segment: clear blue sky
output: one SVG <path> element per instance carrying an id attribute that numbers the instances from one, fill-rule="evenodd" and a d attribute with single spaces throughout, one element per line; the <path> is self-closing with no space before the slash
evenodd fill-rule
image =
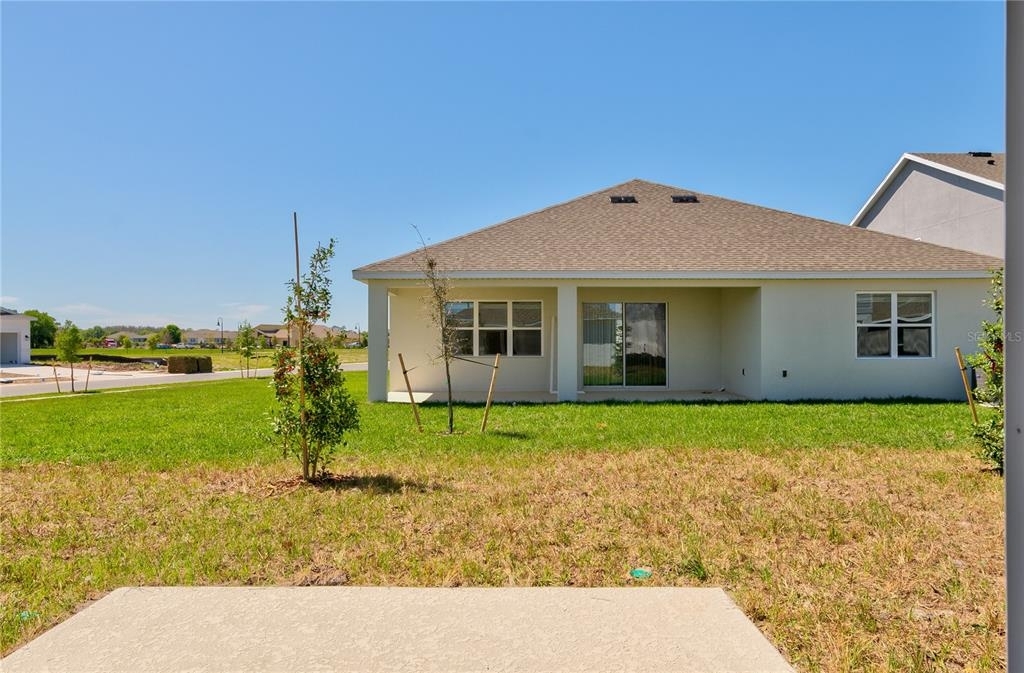
<path id="1" fill-rule="evenodd" d="M 1004 7 L 1002 3 L 410 3 L 0 3 L 2 21 L 2 304 L 20 310 L 37 308 L 85 327 L 118 323 L 212 327 L 220 316 L 230 329 L 241 320 L 277 323 L 293 268 L 291 213 L 298 210 L 303 259 L 319 239 L 338 238 L 333 325 L 366 326 L 366 287 L 350 279 L 352 268 L 416 248 L 412 223 L 434 242 L 636 177 L 847 223 L 904 151 L 1004 150 Z"/>

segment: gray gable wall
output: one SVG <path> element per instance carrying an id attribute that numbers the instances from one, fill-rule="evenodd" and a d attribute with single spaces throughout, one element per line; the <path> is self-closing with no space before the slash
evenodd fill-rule
<path id="1" fill-rule="evenodd" d="M 1003 190 L 931 167 L 910 160 L 904 167 L 858 224 L 863 228 L 1000 258 L 1004 258 Z"/>

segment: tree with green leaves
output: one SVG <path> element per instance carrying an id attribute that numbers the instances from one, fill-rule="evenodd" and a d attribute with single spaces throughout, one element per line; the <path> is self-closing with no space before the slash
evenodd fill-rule
<path id="1" fill-rule="evenodd" d="M 162 339 L 164 344 L 176 344 L 181 343 L 182 334 L 180 328 L 174 324 L 168 324 L 163 331 Z"/>
<path id="2" fill-rule="evenodd" d="M 68 363 L 71 369 L 72 374 L 71 387 L 72 392 L 75 392 L 74 372 L 73 365 L 80 360 L 79 353 L 83 346 L 84 341 L 81 332 L 78 327 L 68 320 L 64 324 L 57 332 L 55 339 L 55 344 L 58 360 Z"/>
<path id="3" fill-rule="evenodd" d="M 1003 467 L 1004 453 L 1004 404 L 1003 383 L 1004 361 L 1004 336 L 1003 313 L 1004 303 L 1003 280 L 1003 269 L 993 271 L 989 298 L 985 303 L 995 312 L 995 321 L 982 321 L 978 344 L 980 352 L 967 357 L 968 363 L 981 371 L 984 376 L 983 384 L 975 391 L 976 398 L 995 410 L 987 418 L 976 423 L 974 427 L 974 434 L 980 443 L 979 456 L 1001 471 Z"/>
<path id="4" fill-rule="evenodd" d="M 30 342 L 31 348 L 49 348 L 54 346 L 54 342 L 58 329 L 57 321 L 51 316 L 45 312 L 33 309 L 24 311 L 24 315 L 32 316 L 35 319 L 31 321 L 30 328 Z"/>
<path id="5" fill-rule="evenodd" d="M 246 377 L 250 376 L 250 364 L 252 359 L 256 353 L 258 345 L 256 331 L 248 321 L 243 321 L 238 327 L 237 336 L 234 343 L 235 348 L 245 363 L 244 376 Z"/>
<path id="6" fill-rule="evenodd" d="M 427 294 L 424 300 L 431 321 L 437 329 L 437 358 L 443 362 L 447 389 L 447 412 L 448 434 L 454 433 L 454 405 L 452 385 L 451 365 L 458 352 L 457 334 L 451 312 L 450 291 L 451 284 L 447 275 L 436 258 L 430 251 L 418 229 L 413 225 L 420 239 L 422 250 L 421 266 L 427 290 Z"/>
<path id="7" fill-rule="evenodd" d="M 274 389 L 278 406 L 273 417 L 273 431 L 281 438 L 285 454 L 297 455 L 301 464 L 303 477 L 307 482 L 322 477 L 335 450 L 344 444 L 345 431 L 357 429 L 359 425 L 358 407 L 347 391 L 337 355 L 326 340 L 317 338 L 311 329 L 316 322 L 325 322 L 329 316 L 332 297 L 330 289 L 329 262 L 333 256 L 335 243 L 333 238 L 326 247 L 318 244 L 310 260 L 308 272 L 289 284 L 291 291 L 284 309 L 285 321 L 298 336 L 295 344 L 277 349 L 274 358 Z"/>
<path id="8" fill-rule="evenodd" d="M 146 345 L 149 350 L 155 350 L 161 342 L 161 334 L 155 332 L 148 335 L 146 339 Z M 126 336 L 121 339 L 128 339 L 129 345 L 130 348 L 131 340 Z"/>
<path id="9" fill-rule="evenodd" d="M 106 333 L 103 327 L 97 325 L 83 331 L 83 338 L 86 344 L 90 346 L 102 346 L 103 341 Z"/>

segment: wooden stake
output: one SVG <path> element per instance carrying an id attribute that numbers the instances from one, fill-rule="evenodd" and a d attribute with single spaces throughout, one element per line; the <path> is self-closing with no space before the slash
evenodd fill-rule
<path id="1" fill-rule="evenodd" d="M 92 356 L 90 356 L 88 361 L 88 365 L 87 376 L 85 384 L 85 392 L 88 393 L 88 387 L 91 374 L 92 364 Z"/>
<path id="2" fill-rule="evenodd" d="M 58 394 L 62 393 L 59 384 L 59 379 L 56 368 L 56 363 L 55 365 L 56 359 L 52 363 L 53 372 Z"/>
<path id="3" fill-rule="evenodd" d="M 297 217 L 297 213 L 293 211 L 293 222 L 295 249 L 296 277 L 295 282 L 295 296 L 297 321 L 298 343 L 297 351 L 298 355 L 298 379 L 300 414 L 300 438 L 302 458 L 303 479 L 310 480 L 308 443 L 306 435 L 307 423 L 307 415 L 305 402 L 303 355 L 303 325 L 305 318 L 301 308 L 301 283 Z"/>
<path id="4" fill-rule="evenodd" d="M 423 431 L 417 405 L 415 401 L 408 375 L 408 371 L 405 365 L 403 356 L 400 352 L 398 355 L 403 375 L 409 396 L 418 430 L 422 433 Z"/>
<path id="5" fill-rule="evenodd" d="M 500 353 L 496 353 L 495 359 L 492 371 L 492 375 L 490 383 L 483 417 L 481 427 L 481 433 L 485 432 L 490 408 L 491 406 L 493 396 L 493 392 L 499 368 Z"/>
<path id="6" fill-rule="evenodd" d="M 973 393 L 969 384 L 967 376 L 965 363 L 958 345 L 955 349 L 955 353 L 960 370 L 963 384 L 972 415 L 974 423 L 978 424 L 978 418 L 974 400 Z"/>

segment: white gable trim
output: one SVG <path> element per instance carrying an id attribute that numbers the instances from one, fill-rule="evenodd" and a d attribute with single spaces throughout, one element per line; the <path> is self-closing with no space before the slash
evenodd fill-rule
<path id="1" fill-rule="evenodd" d="M 988 179 L 935 162 L 931 161 L 910 153 L 904 153 L 899 160 L 886 176 L 852 220 L 850 226 L 859 227 L 861 222 L 867 213 L 874 205 L 896 177 L 910 161 L 957 176 L 977 183 L 1004 191 L 1005 187 L 1003 183 Z"/>

